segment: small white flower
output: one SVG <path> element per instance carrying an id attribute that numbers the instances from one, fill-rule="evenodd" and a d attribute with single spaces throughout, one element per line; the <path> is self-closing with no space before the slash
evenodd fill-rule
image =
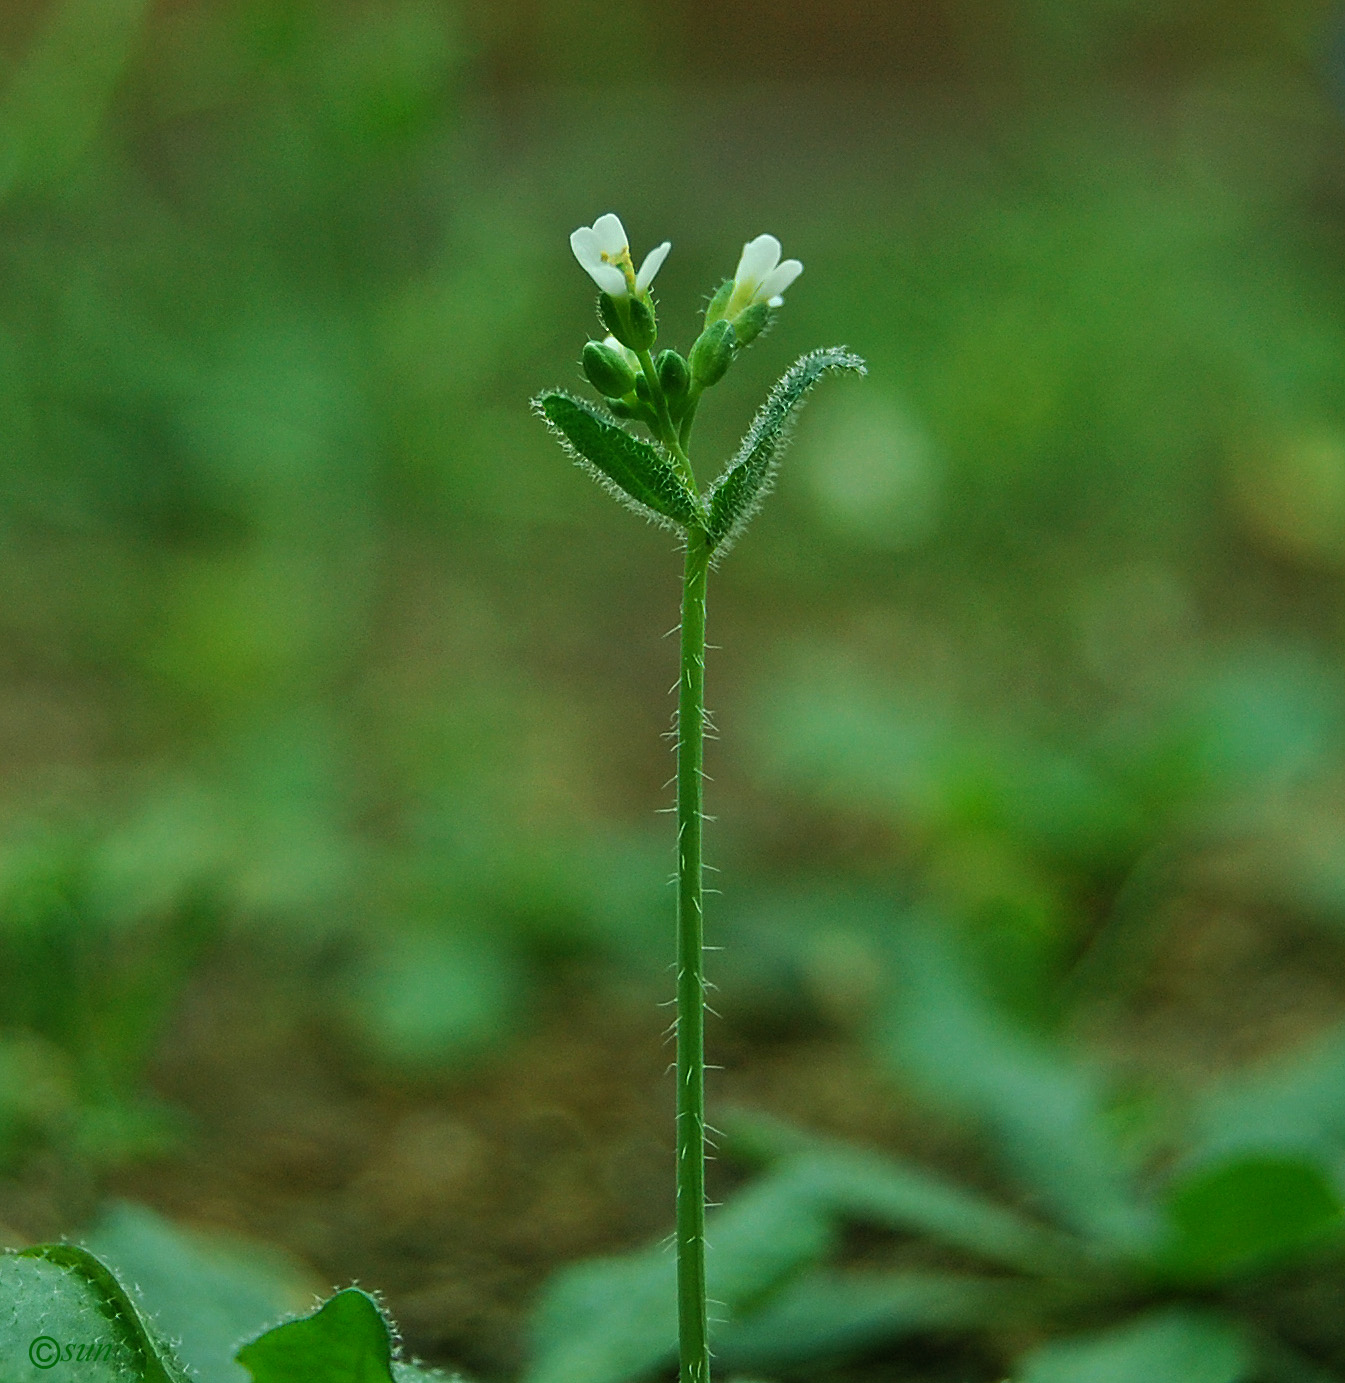
<path id="1" fill-rule="evenodd" d="M 665 241 L 647 254 L 637 274 L 634 270 L 626 232 L 619 218 L 613 213 L 607 213 L 596 220 L 592 227 L 580 227 L 571 234 L 570 243 L 576 259 L 603 292 L 614 298 L 644 294 L 672 248 L 670 242 Z"/>
<path id="2" fill-rule="evenodd" d="M 783 304 L 782 294 L 801 274 L 804 266 L 796 259 L 780 260 L 781 242 L 770 234 L 762 234 L 745 244 L 735 275 L 733 289 L 724 314 L 731 320 L 748 307 L 758 303 L 766 303 L 769 307 L 777 308 Z"/>

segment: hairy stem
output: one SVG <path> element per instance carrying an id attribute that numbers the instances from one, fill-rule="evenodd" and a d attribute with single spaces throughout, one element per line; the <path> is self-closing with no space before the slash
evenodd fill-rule
<path id="1" fill-rule="evenodd" d="M 692 528 L 687 539 L 681 627 L 681 669 L 677 723 L 677 804 L 678 838 L 676 1223 L 680 1383 L 709 1383 L 705 1252 L 704 955 L 702 864 L 702 807 L 705 633 L 709 549 L 704 532 Z"/>

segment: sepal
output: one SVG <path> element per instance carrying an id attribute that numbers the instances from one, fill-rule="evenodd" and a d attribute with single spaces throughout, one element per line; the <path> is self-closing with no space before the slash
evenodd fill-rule
<path id="1" fill-rule="evenodd" d="M 719 320 L 723 319 L 735 285 L 733 279 L 725 279 L 715 292 L 710 301 L 705 312 L 704 323 L 706 330 Z"/>
<path id="2" fill-rule="evenodd" d="M 745 347 L 757 338 L 771 321 L 774 311 L 767 303 L 760 302 L 746 306 L 733 320 L 733 329 L 739 346 Z"/>
<path id="3" fill-rule="evenodd" d="M 616 299 L 605 292 L 599 296 L 599 315 L 611 334 L 623 345 L 638 352 L 651 349 L 657 334 L 656 318 L 652 301 L 648 293 Z"/>

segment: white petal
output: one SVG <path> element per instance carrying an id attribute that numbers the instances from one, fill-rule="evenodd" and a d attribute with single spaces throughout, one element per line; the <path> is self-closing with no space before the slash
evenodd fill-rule
<path id="1" fill-rule="evenodd" d="M 758 297 L 771 299 L 776 298 L 786 290 L 802 272 L 804 267 L 801 262 L 795 259 L 790 259 L 782 262 L 764 278 L 757 292 Z"/>
<path id="2" fill-rule="evenodd" d="M 738 285 L 755 284 L 766 277 L 778 264 L 782 247 L 778 239 L 770 234 L 762 234 L 744 245 L 734 280 Z"/>
<path id="3" fill-rule="evenodd" d="M 628 294 L 627 280 L 621 270 L 614 265 L 602 263 L 584 267 L 601 290 L 614 298 L 625 298 Z"/>
<path id="4" fill-rule="evenodd" d="M 587 270 L 592 266 L 601 263 L 601 248 L 598 237 L 591 227 L 584 226 L 573 231 L 570 238 L 571 248 L 578 262 Z"/>
<path id="5" fill-rule="evenodd" d="M 600 250 L 613 257 L 617 257 L 628 248 L 628 238 L 620 220 L 614 213 L 607 213 L 596 220 L 592 228 L 597 238 Z"/>
<path id="6" fill-rule="evenodd" d="M 636 292 L 642 292 L 646 290 L 665 260 L 671 248 L 671 242 L 665 241 L 647 254 L 636 277 Z"/>

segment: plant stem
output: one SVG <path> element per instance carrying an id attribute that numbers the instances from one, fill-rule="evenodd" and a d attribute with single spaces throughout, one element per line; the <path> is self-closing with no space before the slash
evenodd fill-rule
<path id="1" fill-rule="evenodd" d="M 673 454 L 675 461 L 694 494 L 698 492 L 695 476 L 685 449 L 686 437 L 689 429 L 685 430 L 680 438 L 677 430 L 673 425 L 666 397 L 652 361 L 650 351 L 646 349 L 636 353 L 651 394 L 660 425 L 661 439 Z"/>
<path id="2" fill-rule="evenodd" d="M 693 527 L 687 537 L 681 628 L 681 669 L 677 723 L 678 913 L 677 944 L 677 1085 L 676 1218 L 680 1383 L 709 1383 L 709 1361 L 705 1254 L 704 943 L 702 900 L 702 791 L 706 602 L 709 550 L 704 532 Z"/>
<path id="3" fill-rule="evenodd" d="M 700 390 L 693 384 L 680 427 L 679 440 L 681 447 L 685 450 L 699 401 Z"/>

